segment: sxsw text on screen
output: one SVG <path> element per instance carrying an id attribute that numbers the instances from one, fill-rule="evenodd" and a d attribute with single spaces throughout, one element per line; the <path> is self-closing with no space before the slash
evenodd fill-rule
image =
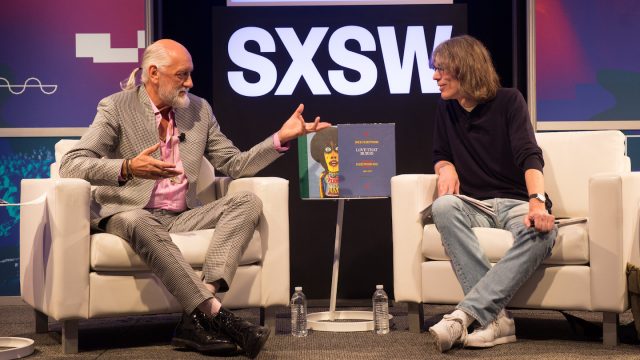
<path id="1" fill-rule="evenodd" d="M 232 62 L 240 68 L 255 72 L 259 75 L 259 80 L 255 82 L 247 81 L 244 70 L 235 70 L 226 72 L 229 84 L 236 93 L 249 97 L 257 97 L 269 94 L 275 88 L 274 95 L 291 95 L 302 78 L 306 82 L 313 95 L 330 95 L 334 91 L 340 94 L 354 96 L 366 94 L 373 89 L 378 80 L 377 64 L 363 53 L 378 51 L 374 34 L 364 27 L 350 25 L 337 28 L 331 33 L 327 42 L 322 42 L 330 31 L 330 27 L 312 27 L 303 42 L 293 28 L 279 27 L 274 29 L 278 37 L 292 60 L 284 75 L 279 79 L 276 65 L 265 56 L 247 50 L 245 46 L 249 41 L 258 43 L 260 53 L 273 53 L 282 49 L 276 47 L 276 41 L 269 31 L 259 27 L 244 27 L 233 32 L 228 41 L 228 55 Z M 378 26 L 377 32 L 383 64 L 386 75 L 389 94 L 406 94 L 410 92 L 415 60 L 417 67 L 421 93 L 439 93 L 436 82 L 432 79 L 433 71 L 430 67 L 424 26 L 407 26 L 402 57 L 394 26 Z M 337 66 L 333 69 L 318 69 L 313 59 L 322 44 L 328 47 L 328 52 L 332 60 Z M 451 37 L 453 25 L 440 25 L 435 27 L 435 36 L 432 49 Z M 349 81 L 340 67 L 358 72 L 360 76 L 357 81 Z M 349 50 L 346 45 L 348 41 L 356 41 L 362 53 Z M 328 85 L 321 75 L 321 71 L 326 71 L 329 82 Z"/>

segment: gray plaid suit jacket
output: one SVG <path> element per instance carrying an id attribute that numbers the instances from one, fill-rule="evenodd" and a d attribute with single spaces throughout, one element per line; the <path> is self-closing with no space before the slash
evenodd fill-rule
<path id="1" fill-rule="evenodd" d="M 123 160 L 133 158 L 145 149 L 159 143 L 159 136 L 155 118 L 150 99 L 143 85 L 136 88 L 116 93 L 100 101 L 95 118 L 87 133 L 83 136 L 76 146 L 63 157 L 60 166 L 59 172 L 62 177 L 83 178 L 95 186 L 92 191 L 92 224 L 96 225 L 100 219 L 123 211 L 143 208 L 149 201 L 155 181 L 137 178 L 121 184 L 118 180 Z M 203 156 L 210 161 L 214 168 L 231 177 L 236 178 L 253 175 L 282 155 L 276 150 L 271 136 L 247 151 L 242 152 L 222 133 L 209 105 L 205 100 L 189 93 L 190 103 L 189 107 L 175 110 L 175 118 L 179 130 L 185 134 L 185 141 L 180 144 L 180 154 L 188 181 L 187 206 L 192 209 L 201 205 L 196 196 L 196 186 L 201 162 Z M 153 155 L 158 160 L 160 155 L 157 150 Z"/>

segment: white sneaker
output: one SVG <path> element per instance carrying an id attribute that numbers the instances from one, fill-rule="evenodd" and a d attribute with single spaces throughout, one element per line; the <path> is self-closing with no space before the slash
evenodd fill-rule
<path id="1" fill-rule="evenodd" d="M 453 344 L 463 344 L 467 336 L 467 330 L 463 325 L 463 320 L 450 314 L 446 314 L 441 321 L 429 328 L 429 332 L 435 338 L 435 346 L 439 352 L 444 352 L 452 348 Z"/>
<path id="2" fill-rule="evenodd" d="M 501 344 L 511 343 L 516 341 L 514 320 L 508 314 L 499 317 L 486 326 L 478 328 L 466 337 L 466 341 L 463 346 L 470 347 L 486 348 Z"/>

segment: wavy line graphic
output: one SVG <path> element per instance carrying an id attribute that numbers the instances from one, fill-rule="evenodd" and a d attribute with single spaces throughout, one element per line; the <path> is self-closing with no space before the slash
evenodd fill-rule
<path id="1" fill-rule="evenodd" d="M 9 81 L 6 78 L 0 77 L 0 81 L 3 81 L 7 84 L 5 85 L 0 84 L 0 88 L 6 87 L 11 93 L 15 95 L 19 95 L 23 93 L 28 88 L 40 88 L 41 92 L 47 95 L 51 95 L 57 91 L 58 85 L 43 85 L 39 79 L 34 77 L 31 77 L 25 80 L 24 85 L 11 85 Z M 32 81 L 38 84 L 36 85 L 32 85 L 28 84 Z M 14 88 L 21 89 L 14 91 Z"/>

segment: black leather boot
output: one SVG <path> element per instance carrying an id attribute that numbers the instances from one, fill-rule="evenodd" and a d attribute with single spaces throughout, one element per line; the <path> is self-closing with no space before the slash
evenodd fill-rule
<path id="1" fill-rule="evenodd" d="M 172 345 L 180 347 L 186 347 L 194 349 L 200 352 L 232 352 L 237 350 L 235 343 L 224 333 L 216 329 L 212 329 L 210 317 L 208 317 L 197 308 L 191 315 L 183 314 L 182 318 L 176 328 L 172 340 Z"/>
<path id="2" fill-rule="evenodd" d="M 226 309 L 222 308 L 216 316 L 212 317 L 212 328 L 216 328 L 221 330 L 225 333 L 239 346 L 243 349 L 249 358 L 255 358 L 261 350 L 269 337 L 270 329 L 266 327 L 255 325 L 238 317 Z"/>

